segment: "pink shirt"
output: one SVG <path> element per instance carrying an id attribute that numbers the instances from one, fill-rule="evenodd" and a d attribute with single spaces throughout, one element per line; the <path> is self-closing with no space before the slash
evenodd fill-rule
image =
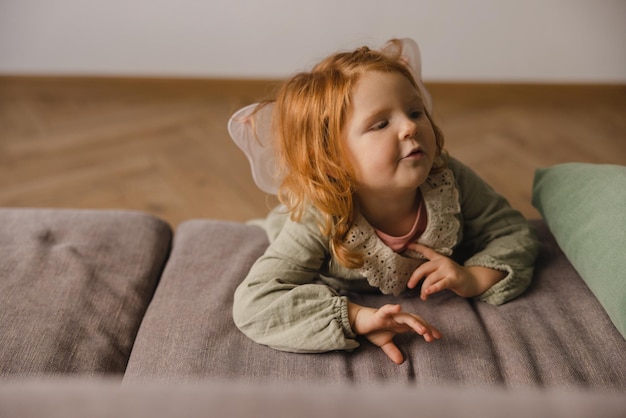
<path id="1" fill-rule="evenodd" d="M 407 244 L 416 241 L 419 236 L 424 232 L 427 224 L 427 215 L 423 199 L 421 199 L 417 212 L 415 221 L 410 231 L 406 234 L 400 237 L 389 235 L 377 229 L 375 231 L 378 237 L 389 247 L 395 252 L 400 253 L 406 249 Z"/>

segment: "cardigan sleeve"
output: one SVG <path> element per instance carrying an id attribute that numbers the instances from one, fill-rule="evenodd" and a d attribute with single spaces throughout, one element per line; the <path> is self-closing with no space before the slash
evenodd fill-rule
<path id="1" fill-rule="evenodd" d="M 347 299 L 337 294 L 331 287 L 315 282 L 328 256 L 328 246 L 313 219 L 313 214 L 309 213 L 299 222 L 288 220 L 273 239 L 265 254 L 255 262 L 246 278 L 238 287 L 234 295 L 233 316 L 236 325 L 243 333 L 256 342 L 284 351 L 307 353 L 354 349 L 359 345 L 349 323 Z"/>
<path id="2" fill-rule="evenodd" d="M 477 298 L 493 305 L 500 305 L 518 296 L 526 290 L 531 282 L 538 249 L 538 242 L 534 232 L 527 220 L 516 210 L 512 209 L 504 197 L 496 192 L 473 171 L 459 162 L 451 159 L 450 167 L 453 171 L 460 190 L 461 210 L 463 221 L 463 234 L 462 243 L 463 253 L 470 255 L 464 262 L 465 266 L 482 266 L 506 272 L 507 276 Z"/>

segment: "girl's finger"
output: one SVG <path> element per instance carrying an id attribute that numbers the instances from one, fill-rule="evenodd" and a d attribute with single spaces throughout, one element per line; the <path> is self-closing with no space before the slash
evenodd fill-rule
<path id="1" fill-rule="evenodd" d="M 426 246 L 421 244 L 416 243 L 412 243 L 407 246 L 407 248 L 411 250 L 419 253 L 429 260 L 431 260 L 440 256 L 441 255 L 429 247 Z"/>
<path id="2" fill-rule="evenodd" d="M 401 306 L 398 304 L 386 304 L 379 308 L 379 312 L 385 316 L 392 315 L 399 313 L 401 310 Z"/>
<path id="3" fill-rule="evenodd" d="M 430 328 L 430 332 L 429 333 L 424 335 L 424 339 L 425 338 L 427 342 L 431 342 L 435 339 L 439 339 L 443 336 L 437 328 L 431 326 Z"/>
<path id="4" fill-rule="evenodd" d="M 446 276 L 441 274 L 432 274 L 427 277 L 422 286 L 420 293 L 420 297 L 422 300 L 426 300 L 428 296 L 441 291 L 447 288 Z"/>
<path id="5" fill-rule="evenodd" d="M 407 287 L 410 289 L 414 289 L 420 281 L 421 280 L 423 279 L 424 275 L 421 271 L 415 270 L 415 271 L 411 276 L 408 282 L 407 283 Z"/>
<path id="6" fill-rule="evenodd" d="M 416 333 L 422 336 L 427 342 L 431 342 L 437 339 L 441 338 L 441 334 L 438 329 L 423 320 L 416 318 L 412 319 L 411 323 L 407 323 Z"/>
<path id="7" fill-rule="evenodd" d="M 381 348 L 386 355 L 396 364 L 399 365 L 403 363 L 404 359 L 402 354 L 398 348 L 392 341 L 381 346 Z"/>
<path id="8" fill-rule="evenodd" d="M 402 324 L 411 329 L 419 335 L 423 335 L 428 332 L 428 324 L 421 318 L 415 315 L 410 315 L 408 314 L 402 318 L 397 318 L 396 321 L 401 324 Z"/>
<path id="9" fill-rule="evenodd" d="M 428 276 L 437 270 L 438 267 L 436 263 L 429 262 L 425 262 L 416 269 L 411 276 L 407 283 L 407 287 L 411 289 L 415 288 L 419 282 L 421 280 Z"/>

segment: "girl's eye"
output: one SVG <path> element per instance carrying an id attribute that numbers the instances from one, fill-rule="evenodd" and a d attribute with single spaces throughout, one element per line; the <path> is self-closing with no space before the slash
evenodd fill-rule
<path id="1" fill-rule="evenodd" d="M 422 116 L 423 112 L 419 110 L 415 110 L 410 112 L 410 117 L 413 119 L 417 119 Z"/>
<path id="2" fill-rule="evenodd" d="M 371 127 L 370 129 L 373 130 L 379 130 L 383 129 L 388 125 L 388 121 L 384 120 L 379 122 L 378 122 Z"/>

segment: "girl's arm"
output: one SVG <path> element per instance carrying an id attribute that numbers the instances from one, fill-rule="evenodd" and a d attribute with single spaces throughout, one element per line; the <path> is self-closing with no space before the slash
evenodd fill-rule
<path id="1" fill-rule="evenodd" d="M 461 199 L 461 211 L 463 219 L 463 239 L 461 245 L 454 251 L 465 255 L 458 261 L 466 268 L 481 267 L 499 272 L 502 276 L 478 296 L 480 299 L 494 305 L 501 304 L 516 297 L 525 291 L 531 282 L 538 248 L 538 242 L 533 230 L 527 221 L 518 211 L 511 208 L 507 201 L 473 171 L 456 160 L 450 159 L 450 167 L 454 173 L 459 188 Z"/>
<path id="2" fill-rule="evenodd" d="M 287 221 L 266 252 L 253 266 L 248 275 L 235 292 L 233 311 L 234 320 L 239 329 L 254 341 L 283 351 L 300 352 L 322 352 L 336 350 L 351 350 L 359 345 L 350 325 L 347 298 L 339 296 L 334 290 L 325 285 L 316 283 L 316 279 L 328 256 L 327 241 L 321 236 L 312 214 L 306 214 L 301 222 Z"/>

